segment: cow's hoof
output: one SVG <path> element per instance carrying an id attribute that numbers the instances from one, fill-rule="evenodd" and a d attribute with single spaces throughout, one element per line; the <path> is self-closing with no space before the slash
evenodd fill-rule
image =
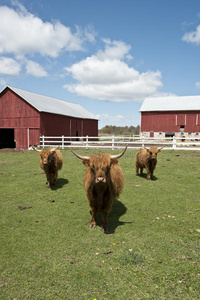
<path id="1" fill-rule="evenodd" d="M 96 224 L 91 224 L 88 226 L 92 229 L 96 228 Z"/>
<path id="2" fill-rule="evenodd" d="M 108 227 L 106 227 L 102 226 L 101 229 L 102 232 L 107 233 L 108 233 Z"/>

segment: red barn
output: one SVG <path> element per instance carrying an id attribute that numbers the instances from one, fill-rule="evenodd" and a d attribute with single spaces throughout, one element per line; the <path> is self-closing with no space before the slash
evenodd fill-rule
<path id="1" fill-rule="evenodd" d="M 140 109 L 141 115 L 141 135 L 149 137 L 163 137 L 167 136 L 186 137 L 198 137 L 200 130 L 200 96 L 187 96 L 177 97 L 173 96 L 173 97 L 146 98 L 143 103 Z"/>
<path id="2" fill-rule="evenodd" d="M 76 104 L 34 93 L 11 87 L 6 87 L 0 94 L 0 148 L 7 148 L 26 149 L 31 145 L 38 145 L 40 136 L 42 135 L 49 136 L 62 136 L 60 135 L 69 136 L 98 136 L 98 120 L 90 113 L 78 104 Z"/>

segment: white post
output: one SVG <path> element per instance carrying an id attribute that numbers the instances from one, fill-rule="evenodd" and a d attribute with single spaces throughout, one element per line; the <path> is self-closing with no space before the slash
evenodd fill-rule
<path id="1" fill-rule="evenodd" d="M 45 145 L 44 134 L 42 137 L 42 146 L 44 149 Z"/>
<path id="2" fill-rule="evenodd" d="M 64 135 L 62 135 L 62 149 L 64 149 Z"/>
<path id="3" fill-rule="evenodd" d="M 114 134 L 112 137 L 112 150 L 114 150 Z"/>
<path id="4" fill-rule="evenodd" d="M 142 138 L 142 148 L 144 148 L 144 135 Z"/>
<path id="5" fill-rule="evenodd" d="M 173 148 L 175 151 L 176 147 L 176 138 L 177 137 L 173 136 Z"/>

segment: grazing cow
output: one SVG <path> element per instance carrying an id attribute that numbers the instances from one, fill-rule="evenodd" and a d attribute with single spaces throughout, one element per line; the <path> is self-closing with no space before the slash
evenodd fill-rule
<path id="1" fill-rule="evenodd" d="M 118 163 L 118 159 L 126 152 L 127 146 L 122 153 L 117 155 L 103 154 L 95 154 L 88 156 L 82 156 L 77 154 L 71 149 L 72 153 L 78 157 L 87 168 L 84 177 L 84 186 L 87 196 L 89 205 L 90 205 L 92 217 L 90 223 L 90 228 L 96 228 L 96 220 L 97 212 L 100 212 L 102 216 L 102 223 L 101 230 L 104 232 L 108 232 L 108 214 L 112 207 L 113 202 L 119 195 L 123 188 L 124 182 L 124 177 L 121 169 Z"/>
<path id="2" fill-rule="evenodd" d="M 58 170 L 60 170 L 62 169 L 63 161 L 62 155 L 60 151 L 58 150 L 56 150 L 60 147 L 47 149 L 39 150 L 37 150 L 34 146 L 33 149 L 39 152 L 40 156 L 40 168 L 45 172 L 47 180 L 47 188 L 49 188 L 52 186 L 50 185 L 55 185 L 58 175 Z"/>
<path id="3" fill-rule="evenodd" d="M 162 148 L 152 147 L 148 148 L 140 148 L 137 153 L 136 155 L 135 164 L 136 170 L 136 174 L 137 176 L 140 168 L 140 175 L 143 175 L 143 168 L 146 168 L 147 174 L 147 180 L 149 180 L 153 179 L 153 173 L 155 169 L 157 162 L 157 153 L 159 153 L 160 152 Z"/>

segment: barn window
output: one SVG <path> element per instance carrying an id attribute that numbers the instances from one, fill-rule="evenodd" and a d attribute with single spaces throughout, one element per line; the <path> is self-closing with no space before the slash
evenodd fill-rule
<path id="1" fill-rule="evenodd" d="M 195 135 L 199 135 L 199 132 L 196 132 Z"/>

